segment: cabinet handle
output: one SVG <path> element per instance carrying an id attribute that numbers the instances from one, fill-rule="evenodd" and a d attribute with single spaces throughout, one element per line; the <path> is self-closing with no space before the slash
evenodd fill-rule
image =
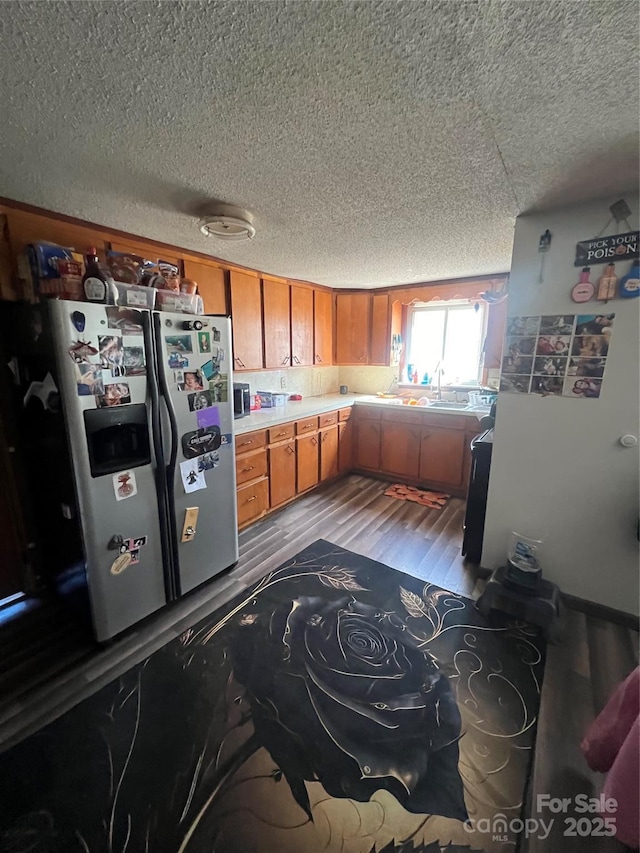
<path id="1" fill-rule="evenodd" d="M 285 356 L 281 363 L 281 365 L 286 365 L 287 361 L 289 360 L 289 356 Z"/>
<path id="2" fill-rule="evenodd" d="M 253 440 L 248 440 L 244 442 L 242 442 L 240 446 L 246 446 L 252 444 L 253 444 Z"/>
<path id="3" fill-rule="evenodd" d="M 363 361 L 365 359 L 366 355 L 366 353 L 365 353 L 360 356 L 359 361 Z"/>
<path id="4" fill-rule="evenodd" d="M 318 443 L 315 437 L 312 437 L 311 442 L 315 447 Z"/>
<path id="5" fill-rule="evenodd" d="M 278 432 L 277 437 L 283 436 L 285 436 L 288 434 L 284 431 L 279 433 Z"/>
<path id="6" fill-rule="evenodd" d="M 315 356 L 315 360 L 318 362 L 322 363 L 322 361 L 321 357 L 317 354 Z"/>
<path id="7" fill-rule="evenodd" d="M 301 363 L 297 356 L 293 356 L 293 358 L 296 364 L 300 364 Z"/>
<path id="8" fill-rule="evenodd" d="M 287 447 L 287 451 L 291 454 L 295 453 L 295 451 L 292 446 L 288 445 Z"/>
<path id="9" fill-rule="evenodd" d="M 254 495 L 252 497 L 247 499 L 246 503 L 252 502 L 253 501 L 257 499 L 257 497 L 258 496 Z"/>
<path id="10" fill-rule="evenodd" d="M 256 466 L 250 466 L 243 469 L 242 469 L 241 473 L 242 473 L 248 472 L 255 469 L 253 468 Z"/>
<path id="11" fill-rule="evenodd" d="M 246 366 L 242 360 L 238 357 L 236 357 L 238 356 L 234 357 L 234 361 L 238 363 L 240 367 L 244 367 Z"/>
<path id="12" fill-rule="evenodd" d="M 304 430 L 311 429 L 313 428 L 313 425 L 309 424 L 308 424 L 303 427 Z"/>

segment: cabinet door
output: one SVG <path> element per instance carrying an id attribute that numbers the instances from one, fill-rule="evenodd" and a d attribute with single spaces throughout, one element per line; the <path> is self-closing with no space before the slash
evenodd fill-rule
<path id="1" fill-rule="evenodd" d="M 319 474 L 319 446 L 317 433 L 306 436 L 301 436 L 296 439 L 297 473 L 297 492 L 301 493 L 317 485 Z"/>
<path id="2" fill-rule="evenodd" d="M 320 482 L 324 481 L 338 475 L 338 427 L 336 422 L 336 424 L 323 429 L 318 433 L 320 446 Z"/>
<path id="3" fill-rule="evenodd" d="M 270 501 L 271 507 L 275 507 L 295 496 L 296 492 L 296 455 L 295 440 L 290 440 L 282 444 L 274 446 L 269 449 L 269 467 Z"/>
<path id="4" fill-rule="evenodd" d="M 463 431 L 455 431 L 430 429 L 422 431 L 419 474 L 421 480 L 447 485 L 456 488 L 462 487 L 463 482 L 463 473 L 465 434 Z"/>
<path id="5" fill-rule="evenodd" d="M 287 283 L 265 278 L 263 282 L 263 306 L 265 349 L 265 368 L 282 368 L 291 364 L 290 311 L 290 288 Z"/>
<path id="6" fill-rule="evenodd" d="M 269 500 L 268 480 L 266 477 L 262 479 L 241 487 L 237 489 L 237 502 L 238 526 L 243 526 L 265 514 L 268 510 Z"/>
<path id="7" fill-rule="evenodd" d="M 319 365 L 330 365 L 333 360 L 333 324 L 332 305 L 333 301 L 332 294 L 327 291 L 315 290 L 314 295 L 314 364 Z"/>
<path id="8" fill-rule="evenodd" d="M 371 335 L 370 364 L 388 365 L 390 361 L 389 309 L 389 294 L 372 294 L 371 299 Z"/>
<path id="9" fill-rule="evenodd" d="M 230 280 L 231 306 L 233 341 L 234 370 L 251 369 L 261 369 L 263 365 L 263 339 L 260 280 L 255 276 L 240 272 L 230 271 Z"/>
<path id="10" fill-rule="evenodd" d="M 291 362 L 293 366 L 309 366 L 314 363 L 313 342 L 314 324 L 313 305 L 313 289 L 292 285 L 291 290 Z"/>
<path id="11" fill-rule="evenodd" d="M 381 440 L 381 470 L 387 473 L 400 475 L 410 478 L 417 478 L 419 473 L 419 464 L 421 441 L 421 432 L 419 427 L 405 423 L 383 422 Z"/>
<path id="12" fill-rule="evenodd" d="M 226 295 L 225 273 L 223 269 L 197 261 L 184 258 L 184 277 L 197 281 L 198 291 L 203 300 L 205 314 L 228 314 Z"/>
<path id="13" fill-rule="evenodd" d="M 353 423 L 348 420 L 339 422 L 338 429 L 339 433 L 338 438 L 338 454 L 339 472 L 344 473 L 350 470 L 353 466 Z"/>
<path id="14" fill-rule="evenodd" d="M 337 293 L 336 298 L 336 339 L 335 343 L 336 363 L 341 364 L 367 364 L 369 352 L 370 308 L 370 294 L 365 293 L 345 294 Z"/>
<path id="15" fill-rule="evenodd" d="M 380 470 L 381 425 L 379 420 L 362 419 L 357 421 L 357 427 L 354 458 L 355 456 L 355 467 L 374 470 Z"/>

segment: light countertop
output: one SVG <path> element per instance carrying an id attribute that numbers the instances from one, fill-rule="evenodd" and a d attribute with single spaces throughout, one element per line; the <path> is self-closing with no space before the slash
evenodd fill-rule
<path id="1" fill-rule="evenodd" d="M 298 401 L 290 401 L 281 406 L 257 410 L 242 418 L 234 419 L 234 434 L 241 435 L 256 430 L 276 426 L 294 420 L 321 414 L 341 408 L 347 408 L 355 404 L 360 405 L 389 408 L 389 406 L 399 404 L 367 394 L 346 394 L 333 393 L 319 396 L 308 397 Z M 403 405 L 402 408 L 408 408 L 412 411 L 419 411 L 447 415 L 454 414 L 479 420 L 488 413 L 488 408 L 468 409 L 443 408 L 423 406 L 414 406 L 408 407 Z"/>

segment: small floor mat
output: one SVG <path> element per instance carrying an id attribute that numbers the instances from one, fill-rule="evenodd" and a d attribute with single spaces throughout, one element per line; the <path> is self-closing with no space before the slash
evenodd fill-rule
<path id="1" fill-rule="evenodd" d="M 385 491 L 383 495 L 388 496 L 401 500 L 405 500 L 418 503 L 423 506 L 435 509 L 442 509 L 447 503 L 451 496 L 444 493 L 428 490 L 423 490 L 416 487 L 400 484 L 394 484 Z"/>

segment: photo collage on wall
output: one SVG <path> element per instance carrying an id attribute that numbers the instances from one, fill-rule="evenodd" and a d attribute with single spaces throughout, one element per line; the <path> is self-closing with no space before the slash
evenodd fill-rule
<path id="1" fill-rule="evenodd" d="M 614 323 L 615 314 L 517 316 L 507 319 L 505 347 L 503 353 L 500 391 L 510 393 L 551 395 L 575 398 L 596 398 L 600 396 Z"/>

